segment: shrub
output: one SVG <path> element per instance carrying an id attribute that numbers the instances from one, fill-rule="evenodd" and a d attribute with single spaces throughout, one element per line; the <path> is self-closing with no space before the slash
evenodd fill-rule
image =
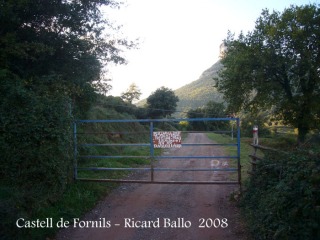
<path id="1" fill-rule="evenodd" d="M 241 201 L 241 205 L 255 239 L 320 239 L 320 159 L 319 154 L 300 149 L 288 154 L 270 153 L 266 153 L 265 159 L 257 165 L 256 173 L 250 180 L 248 184 L 247 189 Z"/>
<path id="2" fill-rule="evenodd" d="M 271 135 L 271 133 L 269 129 L 266 125 L 265 123 L 268 121 L 267 117 L 260 113 L 255 115 L 250 113 L 248 113 L 241 118 L 241 135 L 247 137 L 252 137 L 253 133 L 253 129 L 254 125 L 257 125 L 259 129 L 258 131 L 259 137 L 267 137 Z"/>
<path id="3" fill-rule="evenodd" d="M 0 124 L 1 128 L 0 143 L 1 160 L 0 165 L 0 218 L 2 219 L 0 228 L 8 233 L 1 233 L 2 236 L 8 236 L 12 239 L 17 233 L 14 223 L 19 217 L 31 218 L 38 209 L 45 207 L 56 201 L 61 195 L 72 178 L 72 143 L 71 118 L 69 110 L 69 99 L 63 95 L 41 91 L 36 93 L 31 88 L 27 88 L 17 81 L 16 84 L 8 84 L 4 81 L 2 96 L 4 96 L 3 100 L 0 104 Z"/>

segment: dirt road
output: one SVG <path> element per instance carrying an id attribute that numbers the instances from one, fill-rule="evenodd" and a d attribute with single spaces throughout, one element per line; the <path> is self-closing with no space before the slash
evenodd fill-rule
<path id="1" fill-rule="evenodd" d="M 200 239 L 231 240 L 245 239 L 238 216 L 237 210 L 229 201 L 230 193 L 238 190 L 238 186 L 230 185 L 195 185 L 141 184 L 123 184 L 109 195 L 94 209 L 76 224 L 76 228 L 63 230 L 57 236 L 58 240 L 66 239 L 79 240 L 122 240 L 181 239 L 186 240 Z M 155 172 L 155 180 L 188 181 L 192 180 L 203 181 L 227 180 L 228 176 L 226 172 L 186 172 Z M 228 167 L 228 160 L 207 160 L 201 159 L 179 160 L 165 159 L 156 164 L 160 167 L 206 168 L 219 168 Z M 164 153 L 168 155 L 184 155 L 205 156 L 212 155 L 216 156 L 223 155 L 222 147 L 203 146 L 199 147 L 189 146 L 170 150 Z M 210 143 L 211 141 L 203 133 L 191 133 L 184 142 L 195 143 Z"/>

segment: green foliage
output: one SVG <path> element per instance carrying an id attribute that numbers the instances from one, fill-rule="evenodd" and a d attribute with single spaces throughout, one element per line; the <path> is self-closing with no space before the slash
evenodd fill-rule
<path id="1" fill-rule="evenodd" d="M 320 208 L 319 210 L 320 202 L 320 160 L 319 149 L 315 150 L 308 149 L 304 150 L 300 149 L 289 154 L 285 154 L 278 152 L 265 153 L 265 159 L 258 163 L 255 174 L 250 180 L 242 200 L 242 208 L 255 239 L 320 239 Z"/>
<path id="2" fill-rule="evenodd" d="M 142 94 L 140 89 L 135 85 L 137 84 L 132 83 L 129 87 L 126 92 L 122 93 L 121 98 L 125 101 L 126 101 L 131 104 L 133 101 L 134 100 L 139 100 L 141 95 Z"/>
<path id="3" fill-rule="evenodd" d="M 252 152 L 252 148 L 249 144 L 251 143 L 252 139 L 250 138 L 245 138 L 241 137 L 240 142 L 240 151 L 241 173 L 241 180 L 242 184 L 246 182 L 249 176 L 247 172 L 251 170 L 251 165 L 248 156 Z M 212 140 L 218 143 L 224 144 L 228 144 L 232 143 L 236 144 L 237 142 L 236 134 L 234 134 L 232 139 L 232 135 L 212 133 L 208 133 L 207 136 Z M 232 156 L 236 156 L 237 154 L 237 147 L 235 146 L 224 146 L 224 151 L 226 155 Z M 237 168 L 237 160 L 233 160 L 229 161 L 229 166 L 232 167 Z M 237 180 L 237 175 L 233 173 L 233 180 Z"/>
<path id="4" fill-rule="evenodd" d="M 71 173 L 72 161 L 72 142 L 71 125 L 72 119 L 70 114 L 71 100 L 66 96 L 62 96 L 58 94 L 46 92 L 42 86 L 37 86 L 39 95 L 35 95 L 33 90 L 26 88 L 17 77 L 9 80 L 5 77 L 2 81 L 1 95 L 3 99 L 0 104 L 0 124 L 1 128 L 0 141 L 0 151 L 2 155 L 0 166 L 0 190 L 7 193 L 0 196 L 1 202 L 0 206 L 1 222 L 1 229 L 12 230 L 12 222 L 21 217 L 31 217 L 39 208 L 55 202 L 66 188 L 72 177 Z"/>
<path id="5" fill-rule="evenodd" d="M 169 89 L 165 87 L 162 87 L 158 89 L 147 98 L 147 106 L 149 110 L 149 111 L 148 115 L 152 118 L 160 118 L 170 116 L 175 112 L 179 99 L 172 90 Z"/>
<path id="6" fill-rule="evenodd" d="M 138 119 L 146 119 L 148 114 L 147 109 L 139 107 L 133 104 L 126 102 L 119 97 L 108 96 L 106 97 L 102 95 L 98 95 L 97 99 L 97 103 L 94 105 L 101 107 L 105 109 L 109 109 L 109 111 L 113 110 L 117 113 L 116 114 L 108 113 L 111 115 L 105 116 L 108 119 L 119 119 L 124 116 L 119 116 L 117 115 L 118 113 L 130 115 L 129 119 L 133 116 Z M 102 117 L 95 116 L 91 116 L 91 119 L 98 119 Z"/>
<path id="7" fill-rule="evenodd" d="M 0 119 L 3 133 L 0 137 L 2 155 L 0 181 L 0 209 L 2 237 L 10 239 L 42 239 L 53 234 L 57 229 L 17 229 L 13 223 L 19 218 L 33 219 L 51 217 L 55 220 L 62 218 L 69 219 L 79 217 L 97 202 L 103 194 L 110 190 L 111 185 L 76 183 L 72 182 L 72 168 L 73 156 L 71 124 L 73 120 L 70 115 L 69 99 L 47 95 L 43 97 L 36 96 L 31 92 L 16 84 L 14 88 L 6 88 L 4 94 L 6 101 L 0 102 L 1 111 L 8 112 L 7 116 L 1 114 Z M 87 132 L 96 132 L 97 134 L 80 135 L 78 143 L 116 143 L 120 141 L 137 142 L 147 142 L 149 138 L 149 130 L 139 124 L 117 124 L 101 125 L 88 124 L 84 126 L 79 126 L 78 131 L 82 133 Z M 85 117 L 89 119 L 105 119 L 109 118 L 122 119 L 128 119 L 133 118 L 129 105 L 125 108 L 111 108 L 110 103 L 120 99 L 98 95 L 96 104 L 91 106 Z M 119 147 L 80 148 L 81 154 L 149 155 L 149 148 L 135 149 Z M 93 161 L 80 161 L 80 166 L 126 167 L 133 167 L 139 164 L 146 164 L 146 159 L 136 158 L 128 160 L 124 158 L 116 161 L 101 159 Z M 82 177 L 111 178 L 123 177 L 125 173 L 82 172 Z M 115 138 L 107 133 L 119 132 L 134 133 L 121 136 L 121 139 Z M 11 112 L 11 104 L 21 105 Z M 30 111 L 33 111 L 33 118 L 30 118 Z"/>
<path id="8" fill-rule="evenodd" d="M 186 131 L 187 130 L 189 126 L 189 122 L 187 121 L 180 121 L 179 124 L 179 129 L 183 130 L 181 131 Z"/>
<path id="9" fill-rule="evenodd" d="M 102 5 L 118 6 L 115 2 L 102 0 L 93 2 L 87 1 L 37 1 L 31 0 L 23 1 L 19 0 L 17 1 L 6 1 L 1 4 L 1 10 L 0 21 L 3 26 L 0 37 L 0 54 L 1 58 L 0 65 L 0 69 L 6 69 L 24 79 L 33 79 L 33 81 L 42 81 L 38 77 L 48 77 L 60 91 L 67 92 L 78 95 L 85 84 L 103 80 L 100 76 L 102 69 L 102 64 L 109 62 L 122 63 L 126 61 L 119 54 L 119 46 L 132 46 L 126 41 L 116 41 L 112 39 L 106 39 L 103 33 L 106 27 L 110 25 L 99 10 L 98 7 Z"/>
<path id="10" fill-rule="evenodd" d="M 205 106 L 205 107 L 194 109 L 189 110 L 187 114 L 188 119 L 189 118 L 217 118 L 226 117 L 225 108 L 224 104 L 222 103 L 218 103 L 211 101 L 209 101 Z M 206 130 L 210 131 L 217 130 L 226 130 L 226 128 L 230 127 L 229 123 L 225 121 L 210 121 L 208 122 L 200 121 L 189 122 L 189 128 L 193 130 Z"/>
<path id="11" fill-rule="evenodd" d="M 0 93 L 1 97 L 0 108 L 0 150 L 1 154 L 0 171 L 0 196 L 1 232 L 1 237 L 11 239 L 17 239 L 16 234 L 27 239 L 36 239 L 29 236 L 30 230 L 23 230 L 18 233 L 13 223 L 20 217 L 33 218 L 38 211 L 55 203 L 72 182 L 72 135 L 71 124 L 75 117 L 83 117 L 94 101 L 96 96 L 95 91 L 101 91 L 98 84 L 105 80 L 103 76 L 103 66 L 109 62 L 122 63 L 126 61 L 119 55 L 121 46 L 129 48 L 133 45 L 122 39 L 113 39 L 103 31 L 112 29 L 112 25 L 105 19 L 99 7 L 103 5 L 114 7 L 118 6 L 117 2 L 106 0 L 93 1 L 21 0 L 1 1 L 0 26 Z"/>
<path id="12" fill-rule="evenodd" d="M 320 40 L 316 36 L 320 36 L 320 9 L 315 5 L 292 6 L 281 13 L 277 12 L 269 13 L 268 9 L 263 11 L 261 16 L 256 22 L 255 29 L 245 36 L 241 33 L 237 40 L 230 33 L 225 42 L 228 49 L 222 61 L 225 68 L 220 72 L 217 84 L 219 90 L 223 92 L 232 112 L 237 112 L 243 109 L 247 111 L 273 109 L 274 114 L 281 120 L 299 129 L 298 141 L 303 142 L 308 131 L 319 125 L 319 88 L 320 84 L 319 65 Z"/>
<path id="13" fill-rule="evenodd" d="M 271 135 L 271 133 L 269 129 L 266 125 L 269 121 L 269 117 L 268 112 L 262 112 L 254 114 L 248 113 L 241 117 L 241 135 L 247 137 L 252 137 L 253 135 L 253 126 L 257 125 L 258 127 L 258 136 L 261 137 L 267 137 Z"/>
<path id="14" fill-rule="evenodd" d="M 174 115 L 181 117 L 185 117 L 187 111 L 205 106 L 209 101 L 219 102 L 223 102 L 222 94 L 218 92 L 215 86 L 215 82 L 212 78 L 217 77 L 218 72 L 222 67 L 221 61 L 218 61 L 208 69 L 202 73 L 198 80 L 192 82 L 174 91 L 179 100 L 177 104 L 177 109 L 182 112 L 179 112 Z"/>

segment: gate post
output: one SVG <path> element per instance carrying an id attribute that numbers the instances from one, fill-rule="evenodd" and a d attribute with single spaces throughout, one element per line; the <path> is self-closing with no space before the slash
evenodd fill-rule
<path id="1" fill-rule="evenodd" d="M 237 118 L 237 149 L 238 165 L 238 181 L 240 185 L 240 190 L 241 188 L 241 171 L 240 156 L 240 120 L 241 119 Z"/>
<path id="2" fill-rule="evenodd" d="M 153 123 L 154 122 L 150 121 L 150 154 L 151 158 L 150 162 L 151 168 L 151 182 L 155 181 L 154 180 L 154 153 L 153 136 Z"/>

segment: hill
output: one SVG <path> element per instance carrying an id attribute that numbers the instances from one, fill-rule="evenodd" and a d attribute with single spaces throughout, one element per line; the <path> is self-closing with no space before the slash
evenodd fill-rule
<path id="1" fill-rule="evenodd" d="M 223 95 L 217 91 L 218 90 L 214 87 L 215 83 L 213 78 L 217 77 L 219 71 L 222 67 L 221 61 L 218 61 L 202 73 L 198 79 L 173 91 L 179 97 L 179 101 L 177 105 L 177 111 L 174 115 L 174 117 L 186 117 L 187 110 L 194 109 L 200 107 L 205 106 L 207 102 L 212 101 L 219 102 L 223 102 Z M 143 107 L 146 103 L 146 99 L 144 99 L 135 104 L 139 107 Z"/>
<path id="2" fill-rule="evenodd" d="M 202 73 L 198 80 L 196 80 L 174 91 L 179 98 L 177 109 L 179 112 L 175 115 L 178 117 L 184 117 L 188 110 L 193 109 L 200 107 L 205 106 L 208 101 L 223 102 L 223 95 L 217 91 L 217 90 L 214 86 L 216 82 L 212 79 L 218 76 L 218 72 L 222 67 L 221 61 L 218 61 Z"/>

